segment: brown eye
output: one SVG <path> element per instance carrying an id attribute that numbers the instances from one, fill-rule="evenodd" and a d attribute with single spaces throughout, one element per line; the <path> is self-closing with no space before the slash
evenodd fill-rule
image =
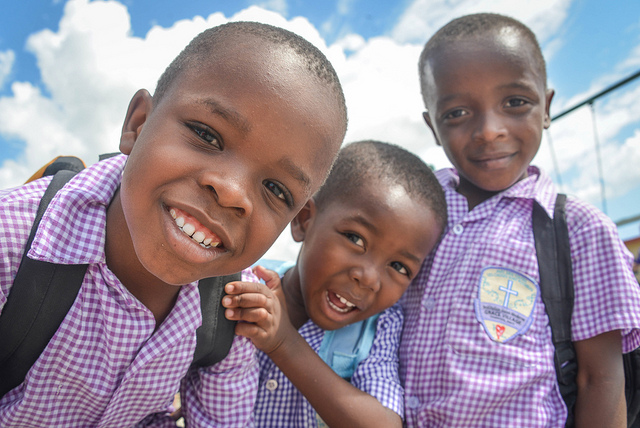
<path id="1" fill-rule="evenodd" d="M 265 180 L 263 183 L 266 188 L 273 194 L 278 198 L 285 202 L 288 206 L 292 206 L 293 202 L 287 191 L 281 186 L 275 182 L 270 180 Z"/>

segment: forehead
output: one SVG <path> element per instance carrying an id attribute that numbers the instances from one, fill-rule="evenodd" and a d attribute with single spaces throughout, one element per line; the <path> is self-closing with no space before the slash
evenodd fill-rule
<path id="1" fill-rule="evenodd" d="M 430 217 L 432 209 L 420 198 L 414 197 L 407 192 L 404 186 L 381 179 L 367 178 L 357 191 L 349 193 L 347 197 L 336 195 L 333 203 L 328 203 L 327 208 L 333 211 L 333 215 L 353 216 L 355 212 L 374 223 L 373 226 L 382 230 L 399 229 L 403 226 L 397 221 L 402 218 L 413 218 Z M 389 220 L 390 224 L 383 224 Z"/>
<path id="2" fill-rule="evenodd" d="M 531 42 L 518 31 L 512 28 L 504 28 L 500 30 L 444 42 L 434 49 L 425 63 L 423 72 L 425 89 L 427 94 L 434 94 L 447 85 L 456 87 L 472 81 L 511 80 L 527 80 L 536 86 L 544 88 L 545 84 L 541 66 Z"/>
<path id="3" fill-rule="evenodd" d="M 287 48 L 273 45 L 255 38 L 247 38 L 223 46 L 205 57 L 195 61 L 177 76 L 155 109 L 162 110 L 164 103 L 174 108 L 207 110 L 233 127 L 238 134 L 246 138 L 270 138 L 277 134 L 281 136 L 282 145 L 299 152 L 304 151 L 311 164 L 315 165 L 310 175 L 320 172 L 320 177 L 313 177 L 312 188 L 317 188 L 324 179 L 328 169 L 343 139 L 345 123 L 338 111 L 337 100 L 334 90 L 308 70 L 300 56 Z"/>

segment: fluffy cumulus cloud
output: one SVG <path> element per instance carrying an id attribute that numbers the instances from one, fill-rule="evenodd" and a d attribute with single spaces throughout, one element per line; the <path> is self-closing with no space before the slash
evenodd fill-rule
<path id="1" fill-rule="evenodd" d="M 417 59 L 423 43 L 439 27 L 455 16 L 481 10 L 495 10 L 519 18 L 532 27 L 547 49 L 559 40 L 557 35 L 566 16 L 569 0 L 541 0 L 530 5 L 504 0 L 414 0 L 389 36 L 364 39 L 356 34 L 348 34 L 328 46 L 318 31 L 307 19 L 300 17 L 285 18 L 287 6 L 286 0 L 270 0 L 262 3 L 266 8 L 252 6 L 229 18 L 219 13 L 176 22 L 170 28 L 154 27 L 143 37 L 133 37 L 127 8 L 122 4 L 112 1 L 71 0 L 66 3 L 64 14 L 57 31 L 45 30 L 34 34 L 27 40 L 27 47 L 36 58 L 42 77 L 42 89 L 29 82 L 12 82 L 10 95 L 0 98 L 0 133 L 4 137 L 24 142 L 24 150 L 17 159 L 5 161 L 0 167 L 0 188 L 18 184 L 56 154 L 77 154 L 92 163 L 100 153 L 117 151 L 121 125 L 130 99 L 138 88 L 147 88 L 152 92 L 163 69 L 194 36 L 206 28 L 234 20 L 255 20 L 283 27 L 302 35 L 324 51 L 334 65 L 342 81 L 347 100 L 350 122 L 346 140 L 376 139 L 396 143 L 417 153 L 426 161 L 438 168 L 449 165 L 441 149 L 437 147 L 421 116 L 423 108 L 418 86 Z M 570 174 L 569 185 L 591 199 L 597 195 L 597 179 L 594 175 L 590 113 L 586 110 L 553 124 L 551 135 L 554 151 L 564 174 Z M 615 140 L 618 131 L 640 116 L 637 100 L 640 92 L 612 98 L 599 108 L 602 148 L 612 188 L 629 178 L 618 165 L 637 165 L 640 160 L 640 136 L 637 132 L 620 141 Z M 290 259 L 295 257 L 296 248 L 286 230 L 267 256 Z M 549 141 L 545 138 L 536 162 L 548 170 L 553 167 Z M 14 55 L 10 52 L 0 52 L 0 83 L 10 73 Z M 350 0 L 343 0 L 340 7 L 349 8 Z M 638 182 L 637 172 L 632 181 Z M 630 64 L 638 58 L 629 58 Z"/>

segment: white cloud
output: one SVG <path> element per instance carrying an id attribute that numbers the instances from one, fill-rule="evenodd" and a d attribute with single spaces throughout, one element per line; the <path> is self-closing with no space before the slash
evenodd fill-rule
<path id="1" fill-rule="evenodd" d="M 5 81 L 9 76 L 12 70 L 13 64 L 15 60 L 15 54 L 11 49 L 6 51 L 0 51 L 0 90 L 4 85 Z"/>
<path id="2" fill-rule="evenodd" d="M 418 85 L 417 59 L 425 39 L 450 18 L 477 10 L 496 10 L 521 19 L 532 26 L 540 38 L 547 41 L 547 47 L 560 42 L 556 37 L 569 5 L 569 0 L 542 0 L 533 7 L 520 2 L 476 1 L 418 0 L 411 5 L 390 37 L 377 37 L 367 40 L 356 34 L 349 34 L 328 47 L 318 31 L 305 17 L 287 19 L 280 13 L 253 6 L 227 18 L 221 13 L 179 21 L 168 28 L 155 26 L 143 37 L 132 36 L 129 14 L 122 4 L 111 1 L 72 0 L 67 3 L 58 31 L 44 30 L 31 36 L 26 46 L 35 56 L 41 72 L 46 94 L 27 81 L 12 83 L 10 96 L 0 97 L 0 134 L 26 142 L 25 149 L 18 159 L 6 161 L 0 166 L 0 188 L 18 184 L 54 156 L 60 154 L 77 154 L 92 163 L 99 153 L 117 150 L 120 130 L 129 100 L 138 88 L 154 89 L 156 80 L 175 55 L 198 33 L 207 28 L 233 20 L 254 20 L 286 28 L 303 36 L 320 48 L 331 60 L 339 75 L 346 95 L 350 121 L 346 140 L 375 139 L 396 143 L 413 151 L 438 168 L 450 165 L 442 149 L 437 147 L 421 115 L 423 108 Z M 640 159 L 640 137 L 638 132 L 624 141 L 616 141 L 616 133 L 629 123 L 640 119 L 640 90 L 612 96 L 598 107 L 598 122 L 606 164 L 608 189 L 623 189 L 622 182 L 639 182 L 633 167 Z M 583 197 L 597 201 L 599 195 L 589 111 L 585 110 L 553 123 L 551 131 L 555 150 L 568 187 Z M 293 259 L 298 249 L 287 229 L 266 256 L 271 258 Z M 552 174 L 553 168 L 548 143 L 546 138 L 535 161 Z M 636 57 L 632 55 L 627 62 L 632 63 Z"/>
<path id="3" fill-rule="evenodd" d="M 518 19 L 530 27 L 542 43 L 553 37 L 566 19 L 571 0 L 541 0 L 533 2 L 528 2 L 508 0 L 414 0 L 405 11 L 393 30 L 392 35 L 394 39 L 404 42 L 412 42 L 422 44 L 441 27 L 453 19 L 471 13 L 487 12 L 500 13 Z"/>

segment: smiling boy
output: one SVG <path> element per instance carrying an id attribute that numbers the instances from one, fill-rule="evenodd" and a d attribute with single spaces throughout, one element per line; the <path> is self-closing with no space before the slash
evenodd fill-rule
<path id="1" fill-rule="evenodd" d="M 229 318 L 246 321 L 237 325 L 237 333 L 251 338 L 260 350 L 261 377 L 255 416 L 257 425 L 263 427 L 401 427 L 404 413 L 403 391 L 398 374 L 398 349 L 403 320 L 402 311 L 396 303 L 417 273 L 423 260 L 439 240 L 447 217 L 443 192 L 431 169 L 416 156 L 394 145 L 375 141 L 363 141 L 344 146 L 326 183 L 293 220 L 291 230 L 295 241 L 303 242 L 295 265 L 283 275 L 281 289 L 277 275 L 258 266 L 256 271 L 268 284 L 232 283 L 227 288 L 229 295 L 222 300 Z M 368 335 L 374 336 L 369 350 L 362 344 Z M 361 333 L 352 340 L 345 339 L 354 328 Z"/>
<path id="2" fill-rule="evenodd" d="M 532 209 L 536 202 L 552 217 L 557 193 L 549 177 L 530 164 L 540 146 L 543 130 L 551 125 L 549 111 L 554 92 L 547 87 L 545 63 L 534 33 L 520 22 L 499 14 L 476 14 L 455 19 L 437 32 L 424 47 L 419 67 L 426 122 L 454 167 L 436 172 L 445 190 L 449 215 L 448 226 L 437 250 L 429 256 L 402 301 L 408 319 L 400 346 L 401 377 L 405 387 L 408 427 L 561 427 L 570 419 L 558 386 L 554 364 L 554 346 L 538 283 L 542 266 L 538 266 L 532 227 Z M 575 293 L 571 332 L 577 356 L 577 394 L 574 411 L 576 427 L 626 427 L 622 354 L 640 346 L 640 292 L 630 270 L 631 258 L 610 219 L 590 205 L 569 196 L 566 206 Z M 517 329 L 489 322 L 480 309 L 490 303 L 520 322 Z"/>
<path id="3" fill-rule="evenodd" d="M 338 78 L 324 55 L 302 38 L 282 29 L 262 24 L 238 22 L 210 29 L 197 36 L 163 73 L 153 97 L 145 90 L 137 91 L 128 107 L 119 147 L 124 155 L 103 161 L 77 174 L 57 195 L 44 216 L 29 256 L 54 263 L 85 263 L 90 264 L 78 297 L 62 324 L 23 382 L 0 399 L 1 426 L 119 426 L 173 424 L 168 415 L 173 397 L 181 383 L 183 412 L 189 426 L 249 426 L 257 382 L 257 369 L 250 341 L 237 337 L 227 358 L 213 367 L 189 369 L 195 346 L 195 331 L 201 321 L 197 279 L 237 272 L 256 262 L 324 180 L 346 131 L 346 109 Z M 0 279 L 0 305 L 6 302 L 35 211 L 48 180 L 44 179 L 0 193 L 1 217 L 0 236 L 12 245 L 3 245 Z"/>

